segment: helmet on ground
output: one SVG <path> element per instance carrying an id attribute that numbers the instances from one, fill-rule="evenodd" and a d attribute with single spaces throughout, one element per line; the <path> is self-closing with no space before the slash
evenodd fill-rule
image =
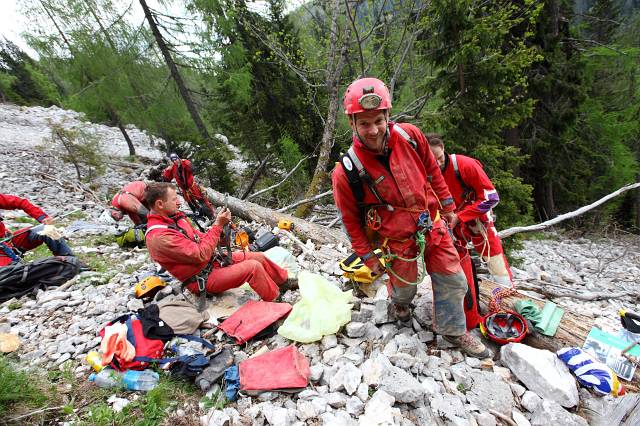
<path id="1" fill-rule="evenodd" d="M 118 221 L 122 220 L 124 216 L 124 213 L 120 210 L 113 207 L 111 208 L 110 209 L 110 214 L 113 220 Z"/>
<path id="2" fill-rule="evenodd" d="M 153 297 L 159 291 L 163 288 L 167 286 L 166 282 L 158 276 L 153 275 L 145 278 L 136 284 L 135 289 L 135 297 L 139 299 L 142 298 Z"/>
<path id="3" fill-rule="evenodd" d="M 180 159 L 181 158 L 177 155 L 179 154 L 174 153 L 170 153 L 169 155 L 169 159 L 172 161 L 175 161 Z"/>
<path id="4" fill-rule="evenodd" d="M 388 88 L 381 80 L 374 78 L 363 78 L 352 82 L 346 90 L 343 100 L 344 111 L 346 115 L 351 115 L 366 111 L 377 110 L 387 110 L 392 108 L 391 97 Z"/>
<path id="5" fill-rule="evenodd" d="M 485 337 L 499 344 L 516 343 L 522 341 L 528 332 L 528 326 L 525 318 L 516 312 L 508 311 L 490 313 L 484 316 L 480 324 L 480 330 Z"/>

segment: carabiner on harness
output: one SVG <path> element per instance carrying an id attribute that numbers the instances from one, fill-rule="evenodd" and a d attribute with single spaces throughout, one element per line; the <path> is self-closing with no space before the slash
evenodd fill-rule
<path id="1" fill-rule="evenodd" d="M 378 213 L 376 209 L 372 207 L 373 208 L 369 208 L 366 214 L 366 226 L 376 231 L 380 229 L 382 224 L 382 220 Z"/>
<path id="2" fill-rule="evenodd" d="M 429 232 L 432 230 L 433 226 L 433 222 L 430 215 L 428 211 L 424 212 L 422 212 L 419 216 L 417 225 L 418 227 L 419 232 L 424 233 Z"/>

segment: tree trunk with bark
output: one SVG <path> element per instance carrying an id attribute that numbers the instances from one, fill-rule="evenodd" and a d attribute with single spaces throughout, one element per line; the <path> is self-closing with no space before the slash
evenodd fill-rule
<path id="1" fill-rule="evenodd" d="M 522 343 L 526 344 L 539 349 L 545 349 L 555 353 L 558 350 L 565 347 L 582 347 L 586 338 L 594 324 L 594 318 L 569 311 L 566 307 L 563 307 L 564 313 L 557 330 L 555 336 L 546 336 L 539 333 L 527 336 Z M 515 305 L 518 300 L 532 300 L 540 311 L 544 306 L 545 302 L 534 300 L 524 294 L 518 293 L 516 295 L 502 299 L 502 308 L 515 311 Z M 480 301 L 482 305 L 487 306 L 492 298 L 492 293 L 495 287 L 504 288 L 492 282 L 484 280 L 480 282 Z M 631 390 L 637 391 L 639 386 L 627 382 L 623 382 L 628 391 Z M 640 369 L 637 369 L 634 378 L 634 382 L 638 383 L 640 376 Z"/>
<path id="2" fill-rule="evenodd" d="M 304 238 L 313 240 L 321 244 L 341 244 L 350 249 L 350 243 L 346 235 L 342 232 L 338 230 L 330 229 L 324 226 L 312 223 L 285 213 L 280 213 L 273 210 L 248 201 L 244 201 L 234 197 L 228 196 L 210 188 L 205 188 L 207 196 L 213 205 L 218 206 L 227 206 L 233 215 L 248 221 L 254 221 L 267 224 L 272 227 L 277 226 L 279 220 L 284 219 L 289 220 L 295 224 L 295 234 Z"/>
<path id="3" fill-rule="evenodd" d="M 340 102 L 339 87 L 342 71 L 344 67 L 350 32 L 348 28 L 345 27 L 343 43 L 339 50 L 337 48 L 339 29 L 338 21 L 340 16 L 340 0 L 332 0 L 330 46 L 336 46 L 336 48 L 330 50 L 326 71 L 326 85 L 329 102 L 327 116 L 321 142 L 320 150 L 315 170 L 310 184 L 303 198 L 310 198 L 319 193 L 328 176 L 327 169 L 329 165 L 331 150 L 334 144 L 336 123 Z M 295 216 L 300 217 L 304 217 L 310 212 L 313 207 L 314 203 L 309 203 L 299 207 L 296 211 Z"/>
<path id="4" fill-rule="evenodd" d="M 171 55 L 169 49 L 145 0 L 139 0 L 140 4 L 143 9 L 146 19 L 151 29 L 157 44 L 161 52 L 165 62 L 170 71 L 172 77 L 195 125 L 202 138 L 212 144 L 212 140 L 204 123 L 201 118 L 199 113 L 192 99 L 184 81 L 178 69 L 176 64 Z"/>
<path id="5" fill-rule="evenodd" d="M 264 171 L 266 167 L 267 163 L 271 156 L 269 153 L 261 162 L 258 166 L 254 174 L 250 183 L 240 198 L 244 201 L 250 194 L 258 180 L 260 176 Z"/>

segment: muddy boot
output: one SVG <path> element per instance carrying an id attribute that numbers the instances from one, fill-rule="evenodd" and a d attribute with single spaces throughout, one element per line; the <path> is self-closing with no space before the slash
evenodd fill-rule
<path id="1" fill-rule="evenodd" d="M 412 310 L 411 312 L 411 307 L 408 305 L 403 305 L 394 303 L 393 305 L 393 309 L 392 310 L 394 315 L 397 320 L 403 322 L 407 322 L 411 320 Z"/>
<path id="2" fill-rule="evenodd" d="M 479 339 L 473 336 L 467 331 L 463 336 L 442 336 L 446 341 L 456 346 L 460 351 L 465 353 L 470 356 L 481 359 L 488 358 L 492 358 L 493 354 L 490 349 L 485 346 Z"/>
<path id="3" fill-rule="evenodd" d="M 221 352 L 211 358 L 209 366 L 204 369 L 201 374 L 196 377 L 195 384 L 200 387 L 202 391 L 207 392 L 213 385 L 222 378 L 226 369 L 233 364 L 233 352 L 228 348 L 224 348 Z"/>
<path id="4" fill-rule="evenodd" d="M 279 286 L 280 290 L 281 294 L 282 294 L 289 290 L 295 290 L 299 288 L 298 282 L 298 278 L 288 278 L 285 283 Z"/>

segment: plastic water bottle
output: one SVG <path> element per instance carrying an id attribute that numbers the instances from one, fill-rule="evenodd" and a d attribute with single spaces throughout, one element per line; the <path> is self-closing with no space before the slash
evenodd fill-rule
<path id="1" fill-rule="evenodd" d="M 126 371 L 123 377 L 123 385 L 127 390 L 148 391 L 155 388 L 159 380 L 159 374 L 151 370 L 138 371 L 130 370 Z"/>
<path id="2" fill-rule="evenodd" d="M 86 360 L 89 365 L 97 372 L 100 372 L 104 367 L 102 363 L 101 357 L 98 352 L 94 351 L 90 351 L 86 356 Z"/>
<path id="3" fill-rule="evenodd" d="M 89 381 L 93 381 L 98 387 L 105 388 L 111 388 L 122 387 L 122 379 L 123 373 L 117 371 L 109 367 L 105 367 L 99 373 L 92 373 L 89 377 Z"/>
<path id="4" fill-rule="evenodd" d="M 98 373 L 94 373 L 89 376 L 89 380 L 95 382 L 98 387 L 105 388 L 122 388 L 133 391 L 148 391 L 155 388 L 159 380 L 159 374 L 151 370 L 136 371 L 132 370 L 128 370 L 125 372 L 119 372 L 108 367 L 102 370 Z"/>

